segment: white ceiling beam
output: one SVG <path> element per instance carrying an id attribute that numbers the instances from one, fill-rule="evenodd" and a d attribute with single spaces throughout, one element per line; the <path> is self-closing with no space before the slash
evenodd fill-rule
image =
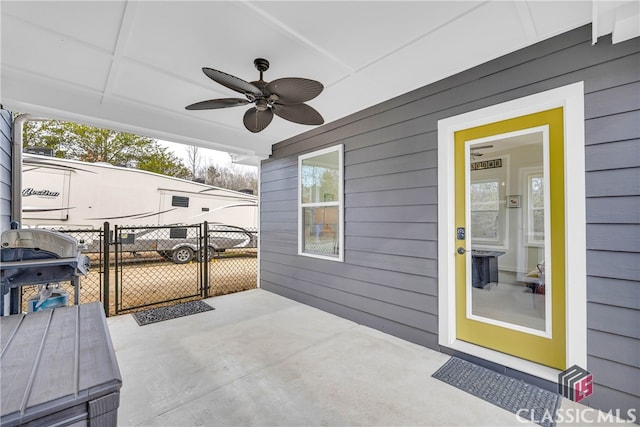
<path id="1" fill-rule="evenodd" d="M 117 39 L 112 54 L 112 61 L 106 79 L 102 98 L 100 102 L 102 104 L 105 100 L 113 91 L 121 59 L 128 40 L 129 40 L 134 28 L 134 22 L 138 6 L 138 2 L 132 2 L 128 1 L 125 5 L 119 27 Z"/>
<path id="2" fill-rule="evenodd" d="M 636 0 L 612 1 L 602 1 L 597 0 L 593 1 L 592 32 L 592 43 L 595 44 L 601 36 L 612 34 L 612 43 L 614 44 L 640 36 L 640 3 Z"/>

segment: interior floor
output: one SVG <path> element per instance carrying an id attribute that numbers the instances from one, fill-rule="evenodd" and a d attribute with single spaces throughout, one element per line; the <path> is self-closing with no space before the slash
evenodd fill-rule
<path id="1" fill-rule="evenodd" d="M 500 272 L 500 283 L 492 283 L 482 288 L 472 288 L 472 311 L 475 315 L 534 329 L 545 330 L 545 294 L 533 294 L 531 289 L 523 283 L 515 281 L 515 274 Z"/>

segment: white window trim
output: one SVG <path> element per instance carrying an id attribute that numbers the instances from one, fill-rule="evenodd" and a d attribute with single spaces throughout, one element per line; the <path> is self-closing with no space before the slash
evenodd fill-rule
<path id="1" fill-rule="evenodd" d="M 455 289 L 451 284 L 455 279 L 455 224 L 454 220 L 455 204 L 454 132 L 460 130 L 560 107 L 564 107 L 565 157 L 565 205 L 566 277 L 566 365 L 587 366 L 586 345 L 587 326 L 586 301 L 586 238 L 584 116 L 584 82 L 579 82 L 438 121 L 438 237 L 439 345 L 477 356 L 553 382 L 557 381 L 558 370 L 459 340 L 456 337 Z"/>
<path id="2" fill-rule="evenodd" d="M 298 183 L 297 187 L 298 195 L 297 206 L 298 214 L 298 255 L 326 260 L 344 262 L 344 148 L 342 144 L 334 146 L 308 153 L 298 156 Z M 326 154 L 334 151 L 338 151 L 338 169 L 339 173 L 338 186 L 338 214 L 339 232 L 337 237 L 339 247 L 337 256 L 333 256 L 304 252 L 303 248 L 304 218 L 302 214 L 302 181 L 302 162 L 306 159 Z M 304 204 L 307 206 L 320 206 L 325 204 L 311 203 L 313 204 Z"/>

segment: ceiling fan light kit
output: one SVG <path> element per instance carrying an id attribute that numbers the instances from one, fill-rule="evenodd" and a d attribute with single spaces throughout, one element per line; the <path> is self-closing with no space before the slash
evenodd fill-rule
<path id="1" fill-rule="evenodd" d="M 268 83 L 263 80 L 263 73 L 269 69 L 269 62 L 263 58 L 254 59 L 255 68 L 261 73 L 258 81 L 248 82 L 232 75 L 207 67 L 202 68 L 205 75 L 220 84 L 245 96 L 245 98 L 225 98 L 202 101 L 186 106 L 186 110 L 203 110 L 233 107 L 252 103 L 256 105 L 245 112 L 243 119 L 244 126 L 251 132 L 256 133 L 262 131 L 271 123 L 274 114 L 288 121 L 306 125 L 320 125 L 324 123 L 323 117 L 312 107 L 304 103 L 319 95 L 324 88 L 322 84 L 314 80 L 292 77 L 278 79 Z"/>

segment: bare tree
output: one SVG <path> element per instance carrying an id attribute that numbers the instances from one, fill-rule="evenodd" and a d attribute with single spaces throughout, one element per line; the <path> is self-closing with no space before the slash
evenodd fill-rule
<path id="1" fill-rule="evenodd" d="M 187 157 L 186 162 L 187 162 L 187 166 L 191 173 L 191 180 L 199 177 L 200 168 L 202 161 L 199 149 L 199 147 L 195 146 L 187 146 L 186 149 L 187 153 Z"/>
<path id="2" fill-rule="evenodd" d="M 258 183 L 257 168 L 251 167 L 245 167 L 234 164 L 221 165 L 220 163 L 214 165 L 210 165 L 200 171 L 200 175 L 205 176 L 205 183 L 215 186 L 237 191 L 251 190 L 253 194 L 257 194 Z"/>

